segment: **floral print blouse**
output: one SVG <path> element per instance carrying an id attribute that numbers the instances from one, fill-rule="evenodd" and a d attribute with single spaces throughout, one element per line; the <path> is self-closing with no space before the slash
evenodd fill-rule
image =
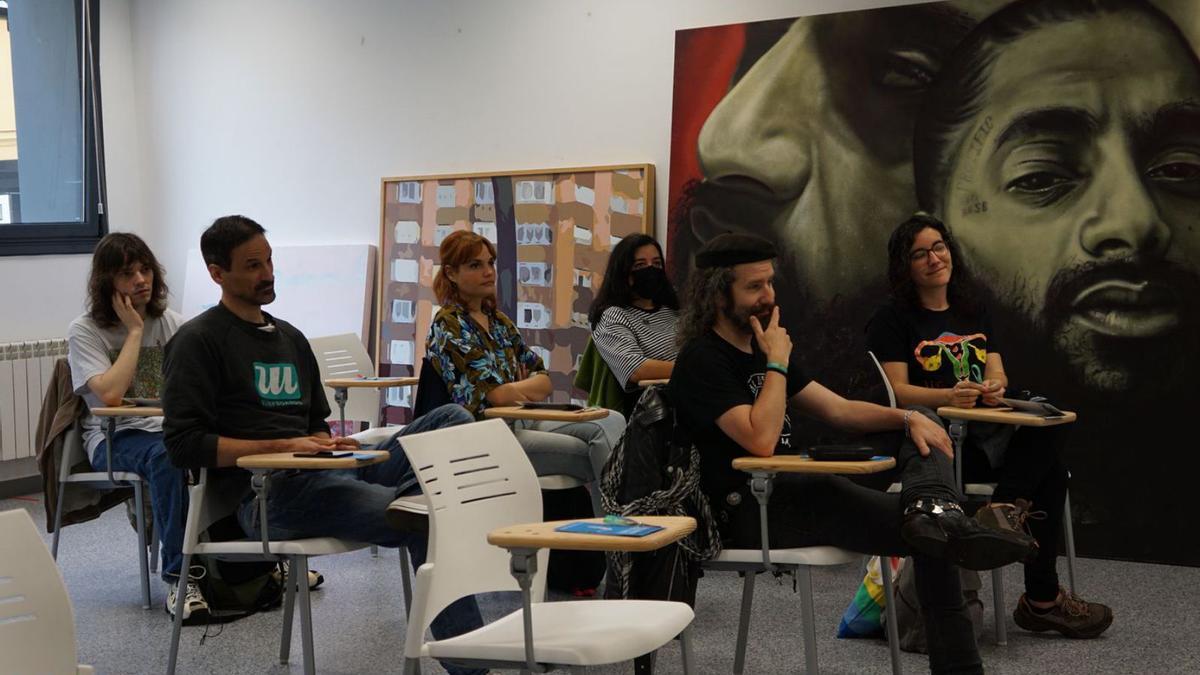
<path id="1" fill-rule="evenodd" d="M 479 419 L 488 406 L 487 393 L 503 384 L 520 380 L 519 366 L 524 366 L 529 375 L 547 371 L 542 359 L 526 345 L 516 326 L 504 313 L 497 310 L 490 316 L 490 330 L 486 330 L 470 316 L 467 309 L 457 304 L 451 304 L 442 307 L 434 317 L 426 344 L 426 351 L 432 365 L 446 384 L 453 402 L 463 406 Z"/>

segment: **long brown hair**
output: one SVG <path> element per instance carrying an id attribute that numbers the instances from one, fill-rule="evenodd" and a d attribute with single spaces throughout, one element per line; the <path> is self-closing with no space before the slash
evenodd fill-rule
<path id="1" fill-rule="evenodd" d="M 88 286 L 88 312 L 91 318 L 102 327 L 109 328 L 119 325 L 120 321 L 112 305 L 115 276 L 128 265 L 139 262 L 153 272 L 151 298 L 146 308 L 147 316 L 155 318 L 162 316 L 167 306 L 168 289 L 163 269 L 146 243 L 134 233 L 109 233 L 99 241 L 94 251 Z"/>
<path id="2" fill-rule="evenodd" d="M 483 247 L 495 259 L 497 250 L 489 240 L 471 231 L 459 230 L 450 234 L 444 239 L 439 248 L 440 267 L 434 279 L 433 289 L 440 305 L 457 304 L 466 307 L 457 285 L 447 276 L 447 269 L 458 267 L 473 260 Z M 482 308 L 485 313 L 494 313 L 497 299 L 493 296 L 483 299 Z"/>

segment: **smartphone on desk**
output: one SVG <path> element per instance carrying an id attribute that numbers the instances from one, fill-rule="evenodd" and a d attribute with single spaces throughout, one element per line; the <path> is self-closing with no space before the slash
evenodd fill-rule
<path id="1" fill-rule="evenodd" d="M 539 402 L 525 401 L 520 403 L 521 407 L 528 409 L 541 410 L 572 411 L 579 411 L 585 408 L 577 404 L 571 403 Z"/>
<path id="2" fill-rule="evenodd" d="M 162 407 L 162 402 L 160 398 L 123 398 L 122 403 L 126 405 L 131 405 L 141 407 Z"/>
<path id="3" fill-rule="evenodd" d="M 869 446 L 843 445 L 816 445 L 809 448 L 809 456 L 816 461 L 868 461 L 879 454 L 877 450 Z"/>
<path id="4" fill-rule="evenodd" d="M 293 453 L 293 456 L 299 458 L 335 458 L 354 457 L 356 453 L 352 451 L 342 451 L 320 450 L 321 451 L 299 452 Z"/>

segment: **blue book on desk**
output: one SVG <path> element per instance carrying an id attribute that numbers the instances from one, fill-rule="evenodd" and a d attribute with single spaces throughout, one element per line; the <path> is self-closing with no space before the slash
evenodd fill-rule
<path id="1" fill-rule="evenodd" d="M 662 526 L 638 524 L 634 525 L 620 525 L 578 521 L 557 527 L 554 531 L 571 533 L 592 534 L 615 536 L 642 537 L 658 531 L 664 529 Z"/>

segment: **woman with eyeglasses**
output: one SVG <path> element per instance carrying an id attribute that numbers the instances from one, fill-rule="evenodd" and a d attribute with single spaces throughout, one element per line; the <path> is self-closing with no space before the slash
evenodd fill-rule
<path id="1" fill-rule="evenodd" d="M 900 406 L 953 407 L 1000 406 L 1008 381 L 991 317 L 970 291 L 970 278 L 955 240 L 940 220 L 919 212 L 897 227 L 888 241 L 888 278 L 892 298 L 879 308 L 867 326 L 867 345 L 880 361 Z M 1095 638 L 1110 626 L 1113 612 L 1105 605 L 1085 601 L 1059 586 L 1056 564 L 1069 474 L 1061 456 L 1069 426 L 1037 428 L 972 422 L 962 453 L 964 481 L 997 483 L 991 502 L 978 510 L 974 518 L 985 525 L 1001 529 L 1027 529 L 1039 542 L 1037 557 L 1024 565 L 1025 590 L 1013 615 L 1018 626 L 1033 631 L 1053 630 L 1074 638 Z"/>
<path id="2" fill-rule="evenodd" d="M 629 413 L 641 392 L 639 382 L 645 380 L 670 378 L 678 351 L 675 329 L 679 305 L 676 293 L 664 269 L 664 257 L 660 244 L 652 237 L 643 233 L 624 237 L 610 253 L 603 280 L 589 311 L 592 339 L 600 355 L 625 392 L 625 413 Z"/>

